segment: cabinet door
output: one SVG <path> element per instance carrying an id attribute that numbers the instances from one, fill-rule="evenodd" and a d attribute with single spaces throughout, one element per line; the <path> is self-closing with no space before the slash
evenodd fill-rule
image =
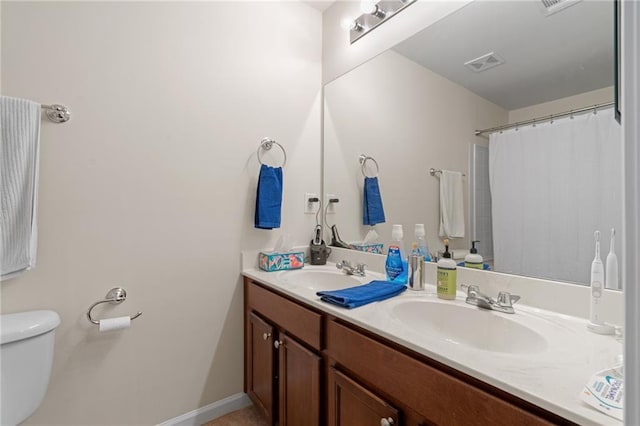
<path id="1" fill-rule="evenodd" d="M 332 367 L 328 374 L 328 426 L 385 426 L 398 425 L 398 410 L 362 386 Z"/>
<path id="2" fill-rule="evenodd" d="M 279 366 L 278 370 L 279 392 L 279 426 L 312 426 L 320 424 L 320 379 L 322 359 L 314 353 L 302 346 L 284 333 L 280 333 L 280 339 L 274 344 L 278 350 Z"/>
<path id="3" fill-rule="evenodd" d="M 247 392 L 255 404 L 263 413 L 268 420 L 269 424 L 273 424 L 274 397 L 274 352 L 272 344 L 274 340 L 274 328 L 264 321 L 258 316 L 253 313 L 249 313 L 247 331 L 248 335 L 246 340 L 247 348 L 246 370 L 247 384 Z"/>

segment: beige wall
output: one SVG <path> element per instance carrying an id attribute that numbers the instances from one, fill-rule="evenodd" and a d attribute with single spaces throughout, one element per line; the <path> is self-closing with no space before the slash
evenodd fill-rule
<path id="1" fill-rule="evenodd" d="M 524 121 L 539 117 L 542 117 L 584 107 L 613 101 L 614 91 L 614 87 L 607 87 L 569 97 L 563 98 L 548 102 L 534 105 L 515 110 L 509 111 L 509 123 L 515 123 L 520 121 Z"/>
<path id="2" fill-rule="evenodd" d="M 54 367 L 49 391 L 40 409 L 26 425 L 141 425 L 157 423 L 242 391 L 242 294 L 239 273 L 241 248 L 270 247 L 282 232 L 290 233 L 296 243 L 308 243 L 316 219 L 302 214 L 304 192 L 320 191 L 321 13 L 298 2 L 95 3 L 65 2 L 2 2 L 2 92 L 6 95 L 68 105 L 74 115 L 69 123 L 56 125 L 44 120 L 41 135 L 41 157 L 38 268 L 2 285 L 2 313 L 53 308 L 63 319 L 57 332 Z M 252 223 L 258 165 L 255 154 L 260 138 L 273 136 L 288 149 L 282 229 L 273 231 L 255 230 Z M 110 317 L 144 311 L 128 330 L 102 334 L 85 319 L 86 309 L 114 286 L 124 286 L 130 297 L 120 306 L 96 310 L 96 316 Z"/>
<path id="3" fill-rule="evenodd" d="M 470 2 L 470 0 L 449 0 L 445 1 L 419 0 L 418 1 L 366 35 L 353 44 L 349 43 L 349 33 L 341 28 L 341 22 L 346 19 L 352 20 L 362 14 L 359 1 L 337 1 L 323 13 L 323 57 L 322 61 L 323 73 L 323 82 L 327 83 L 420 31 Z"/>
<path id="4" fill-rule="evenodd" d="M 507 121 L 507 111 L 393 51 L 389 50 L 325 86 L 324 138 L 325 152 L 325 192 L 337 194 L 341 200 L 336 206 L 337 214 L 328 216 L 329 223 L 337 223 L 344 241 L 362 241 L 369 228 L 362 226 L 362 192 L 363 178 L 357 158 L 362 153 L 374 157 L 380 166 L 379 179 L 387 223 L 375 226 L 386 247 L 390 239 L 392 224 L 403 224 L 406 247 L 413 241 L 414 223 L 425 223 L 431 251 L 443 246 L 438 237 L 439 215 L 439 180 L 429 175 L 429 168 L 456 170 L 469 174 L 469 156 L 471 144 L 477 143 L 487 145 L 487 139 L 474 136 L 474 129 L 501 124 Z M 470 232 L 469 225 L 468 178 L 464 178 L 465 238 L 452 241 L 452 248 L 468 249 Z"/>

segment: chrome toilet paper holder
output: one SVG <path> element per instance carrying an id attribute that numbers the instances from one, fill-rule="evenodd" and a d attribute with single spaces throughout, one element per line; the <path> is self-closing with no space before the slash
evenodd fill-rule
<path id="1" fill-rule="evenodd" d="M 94 324 L 98 325 L 100 324 L 99 320 L 92 319 L 91 313 L 93 308 L 100 304 L 107 303 L 115 304 L 119 304 L 126 300 L 126 291 L 122 288 L 112 288 L 106 295 L 104 300 L 101 300 L 96 302 L 90 306 L 86 314 L 89 321 Z M 137 314 L 130 316 L 131 320 L 135 319 L 142 315 L 142 312 L 138 312 Z"/>

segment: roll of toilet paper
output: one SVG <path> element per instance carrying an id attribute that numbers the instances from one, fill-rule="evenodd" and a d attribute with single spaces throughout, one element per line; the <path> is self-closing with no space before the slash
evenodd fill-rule
<path id="1" fill-rule="evenodd" d="M 100 332 L 110 331 L 122 329 L 130 327 L 131 322 L 131 318 L 128 316 L 123 316 L 125 317 L 120 317 L 105 319 L 99 321 L 99 328 Z"/>

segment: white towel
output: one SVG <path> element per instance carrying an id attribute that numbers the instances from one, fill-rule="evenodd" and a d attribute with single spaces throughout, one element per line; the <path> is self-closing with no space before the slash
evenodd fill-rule
<path id="1" fill-rule="evenodd" d="M 464 237 L 465 227 L 463 199 L 462 173 L 458 172 L 443 170 L 440 177 L 440 204 L 441 216 L 439 232 L 440 237 L 451 238 L 459 238 Z"/>
<path id="2" fill-rule="evenodd" d="M 11 278 L 35 266 L 36 259 L 37 237 L 36 214 L 37 202 L 39 145 L 41 105 L 37 103 L 22 99 L 0 96 L 0 124 L 2 139 L 0 149 L 0 205 L 1 209 L 0 220 L 0 280 Z"/>

